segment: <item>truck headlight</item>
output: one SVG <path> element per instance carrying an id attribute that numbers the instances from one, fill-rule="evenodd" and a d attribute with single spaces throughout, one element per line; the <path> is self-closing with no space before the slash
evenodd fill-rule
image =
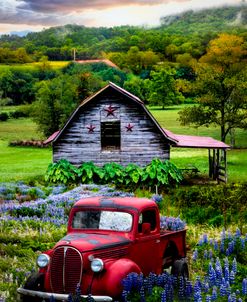
<path id="1" fill-rule="evenodd" d="M 91 267 L 92 271 L 96 273 L 101 272 L 104 268 L 104 264 L 102 260 L 98 258 L 94 258 L 96 259 L 93 259 L 91 263 Z"/>
<path id="2" fill-rule="evenodd" d="M 37 264 L 40 268 L 44 268 L 45 267 L 49 264 L 50 258 L 47 254 L 40 254 L 37 259 Z"/>

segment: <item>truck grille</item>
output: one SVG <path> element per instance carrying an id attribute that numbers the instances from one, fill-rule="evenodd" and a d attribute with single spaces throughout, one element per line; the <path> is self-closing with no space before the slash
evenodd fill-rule
<path id="1" fill-rule="evenodd" d="M 56 248 L 52 257 L 50 270 L 51 268 L 50 277 L 51 287 L 54 293 L 74 293 L 76 289 L 77 284 L 82 282 L 81 281 L 83 265 L 82 257 L 79 251 L 71 247 L 64 246 Z"/>

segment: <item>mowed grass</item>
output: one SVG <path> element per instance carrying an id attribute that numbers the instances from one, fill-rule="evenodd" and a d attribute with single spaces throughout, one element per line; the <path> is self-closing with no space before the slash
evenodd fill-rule
<path id="1" fill-rule="evenodd" d="M 5 122 L 0 122 L 0 181 L 23 180 L 28 180 L 35 177 L 44 175 L 48 165 L 52 160 L 52 152 L 51 148 L 46 149 L 27 147 L 8 147 L 10 141 L 18 140 L 37 139 L 44 139 L 38 131 L 36 124 L 30 119 L 23 118 L 21 119 L 10 119 Z M 178 116 L 178 112 L 182 106 L 177 106 L 170 109 L 162 110 L 155 108 L 149 108 L 151 112 L 161 125 L 163 127 L 177 134 L 210 136 L 219 139 L 220 133 L 218 129 L 214 127 L 194 129 L 189 127 L 182 127 L 177 120 Z M 242 148 L 231 150 L 227 152 L 228 170 L 229 181 L 233 182 L 238 181 L 247 181 L 247 132 L 239 130 L 236 133 L 236 145 Z M 208 174 L 208 149 L 176 148 L 171 147 L 171 160 L 180 168 L 196 167 L 204 175 Z M 6 108 L 6 111 L 11 111 L 11 108 Z"/>
<path id="2" fill-rule="evenodd" d="M 10 69 L 19 71 L 23 71 L 38 70 L 42 63 L 40 62 L 31 62 L 33 63 L 19 64 L 0 64 L 0 72 L 3 70 Z M 67 66 L 70 62 L 71 61 L 49 61 L 50 67 L 54 70 L 62 69 L 63 68 Z"/>
<path id="3" fill-rule="evenodd" d="M 150 111 L 160 124 L 160 125 L 176 134 L 208 136 L 220 140 L 220 129 L 216 127 L 204 127 L 196 128 L 181 126 L 178 120 L 178 112 L 185 106 L 181 106 L 176 106 L 163 110 L 156 108 L 149 108 Z M 229 182 L 242 181 L 247 181 L 247 131 L 237 129 L 235 135 L 236 149 L 232 149 L 227 152 L 228 178 Z M 171 148 L 171 161 L 181 168 L 197 167 L 201 174 L 208 174 L 208 149 L 179 148 Z M 226 143 L 231 144 L 228 137 Z"/>
<path id="4" fill-rule="evenodd" d="M 48 165 L 51 161 L 52 157 L 52 152 L 50 148 L 46 148 L 20 147 L 12 147 L 8 146 L 9 142 L 17 140 L 42 139 L 42 136 L 38 133 L 36 124 L 30 119 L 11 119 L 5 122 L 0 122 L 0 182 L 15 181 L 21 180 L 26 181 L 38 177 L 43 177 Z"/>

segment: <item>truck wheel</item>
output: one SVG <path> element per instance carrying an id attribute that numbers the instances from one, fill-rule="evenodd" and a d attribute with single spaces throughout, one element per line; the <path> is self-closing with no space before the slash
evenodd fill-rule
<path id="1" fill-rule="evenodd" d="M 189 272 L 188 265 L 185 259 L 181 259 L 179 260 L 175 260 L 172 266 L 171 274 L 177 276 L 183 276 L 181 277 L 185 278 L 189 279 Z"/>
<path id="2" fill-rule="evenodd" d="M 44 274 L 38 273 L 32 273 L 27 279 L 23 287 L 25 289 L 41 291 L 43 291 L 44 287 Z M 44 300 L 40 298 L 39 298 L 22 295 L 20 300 L 23 302 L 31 302 L 29 301 L 36 302 L 40 302 Z"/>

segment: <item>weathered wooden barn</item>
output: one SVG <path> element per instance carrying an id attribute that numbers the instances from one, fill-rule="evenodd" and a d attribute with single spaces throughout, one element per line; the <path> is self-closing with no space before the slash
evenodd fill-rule
<path id="1" fill-rule="evenodd" d="M 79 165 L 83 162 L 92 161 L 97 165 L 102 165 L 108 162 L 114 162 L 125 165 L 131 162 L 143 166 L 147 164 L 154 158 L 169 159 L 170 155 L 170 145 L 175 142 L 172 138 L 169 138 L 139 98 L 126 91 L 113 83 L 109 83 L 108 85 L 84 101 L 75 111 L 62 129 L 51 136 L 45 143 L 53 142 L 53 161 L 55 162 L 62 158 L 66 159 L 75 165 Z"/>
<path id="2" fill-rule="evenodd" d="M 209 137 L 192 136 L 175 134 L 168 130 L 161 127 L 139 98 L 118 86 L 110 82 L 107 86 L 83 101 L 81 105 L 76 109 L 62 129 L 51 136 L 44 143 L 52 143 L 53 149 L 53 161 L 56 162 L 61 159 L 66 159 L 73 164 L 78 166 L 85 162 L 92 161 L 97 165 L 101 166 L 108 162 L 115 162 L 125 166 L 129 163 L 134 163 L 143 166 L 151 162 L 152 158 L 160 158 L 161 160 L 170 159 L 170 147 L 189 148 L 201 148 L 208 149 L 209 155 L 209 176 L 218 180 L 227 181 L 226 156 L 226 150 L 230 148 L 228 145 Z"/>

